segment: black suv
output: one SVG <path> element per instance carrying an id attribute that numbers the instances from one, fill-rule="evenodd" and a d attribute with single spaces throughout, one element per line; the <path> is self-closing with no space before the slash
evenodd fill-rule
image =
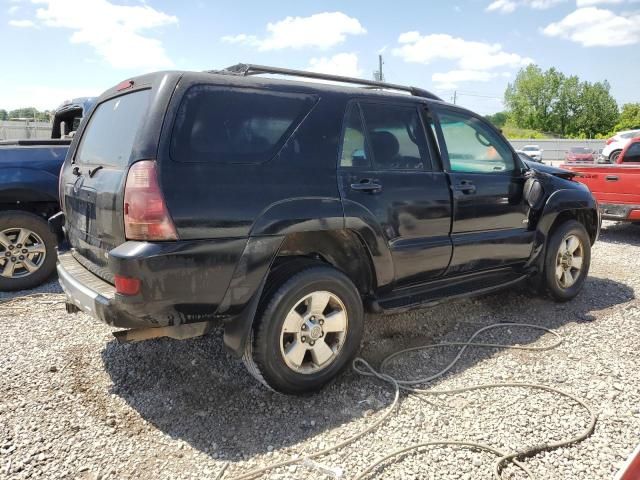
<path id="1" fill-rule="evenodd" d="M 501 133 L 481 117 L 418 88 L 253 65 L 240 65 L 216 72 L 160 72 L 133 78 L 105 92 L 75 137 L 62 170 L 60 188 L 63 212 L 50 221 L 52 229 L 71 246 L 59 255 L 58 276 L 67 296 L 69 312 L 83 311 L 115 327 L 128 329 L 115 334 L 122 342 L 163 336 L 184 338 L 202 335 L 223 324 L 225 345 L 245 361 L 250 372 L 264 384 L 279 392 L 296 393 L 320 388 L 350 362 L 359 348 L 365 311 L 379 313 L 394 312 L 507 287 L 528 278 L 558 301 L 570 300 L 580 291 L 589 268 L 591 246 L 599 234 L 600 220 L 596 202 L 586 187 L 571 180 L 571 172 L 522 162 Z M 318 78 L 335 83 L 309 83 L 255 75 L 265 73 Z"/>

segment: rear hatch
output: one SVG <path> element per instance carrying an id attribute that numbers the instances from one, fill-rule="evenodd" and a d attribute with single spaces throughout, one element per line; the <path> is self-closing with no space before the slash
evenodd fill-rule
<path id="1" fill-rule="evenodd" d="M 140 81 L 141 84 L 150 88 L 138 88 L 123 94 L 116 89 L 103 95 L 98 105 L 78 134 L 80 140 L 72 145 L 61 174 L 60 190 L 65 218 L 66 235 L 76 259 L 88 269 L 105 280 L 113 284 L 113 275 L 107 270 L 108 252 L 126 241 L 123 214 L 123 200 L 125 183 L 130 164 L 138 160 L 155 158 L 161 121 L 151 120 L 157 107 L 164 113 L 166 105 L 157 106 L 159 93 L 153 88 L 157 81 Z M 133 87 L 135 82 L 131 79 L 125 88 Z"/>

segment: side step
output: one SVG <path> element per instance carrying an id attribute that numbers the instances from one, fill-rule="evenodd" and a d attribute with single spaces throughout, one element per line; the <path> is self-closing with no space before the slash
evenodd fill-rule
<path id="1" fill-rule="evenodd" d="M 174 326 L 142 328 L 138 329 L 123 330 L 112 333 L 119 343 L 127 343 L 141 341 L 155 338 L 166 337 L 181 340 L 202 336 L 215 330 L 220 324 L 219 320 L 184 324 Z"/>
<path id="2" fill-rule="evenodd" d="M 385 297 L 379 299 L 375 304 L 386 313 L 396 313 L 417 308 L 433 306 L 446 301 L 486 294 L 497 291 L 518 283 L 528 278 L 529 274 L 499 272 L 477 274 L 461 277 L 457 281 L 453 279 L 442 280 L 423 285 L 395 291 Z"/>

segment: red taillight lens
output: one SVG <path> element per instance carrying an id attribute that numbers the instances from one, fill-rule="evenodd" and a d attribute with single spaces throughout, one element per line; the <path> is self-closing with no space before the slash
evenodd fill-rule
<path id="1" fill-rule="evenodd" d="M 116 290 L 117 293 L 130 296 L 137 295 L 140 291 L 141 283 L 139 279 L 124 277 L 119 275 L 115 275 L 114 278 Z"/>
<path id="2" fill-rule="evenodd" d="M 606 145 L 608 145 L 614 142 L 616 140 L 612 137 L 606 140 Z"/>
<path id="3" fill-rule="evenodd" d="M 125 186 L 124 201 L 124 211 L 125 237 L 130 240 L 148 240 L 152 241 L 177 240 L 177 233 L 170 217 L 158 183 L 156 163 L 152 160 L 146 160 L 135 163 L 130 167 Z"/>

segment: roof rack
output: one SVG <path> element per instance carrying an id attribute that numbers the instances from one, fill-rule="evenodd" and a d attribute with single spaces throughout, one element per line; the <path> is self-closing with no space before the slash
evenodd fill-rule
<path id="1" fill-rule="evenodd" d="M 244 76 L 263 74 L 275 74 L 307 78 L 311 78 L 359 85 L 376 89 L 388 89 L 408 92 L 412 95 L 441 101 L 442 99 L 434 94 L 426 90 L 414 87 L 357 78 L 297 70 L 284 68 L 250 64 L 244 64 L 240 63 L 218 71 L 214 70 L 207 73 L 230 74 Z"/>

